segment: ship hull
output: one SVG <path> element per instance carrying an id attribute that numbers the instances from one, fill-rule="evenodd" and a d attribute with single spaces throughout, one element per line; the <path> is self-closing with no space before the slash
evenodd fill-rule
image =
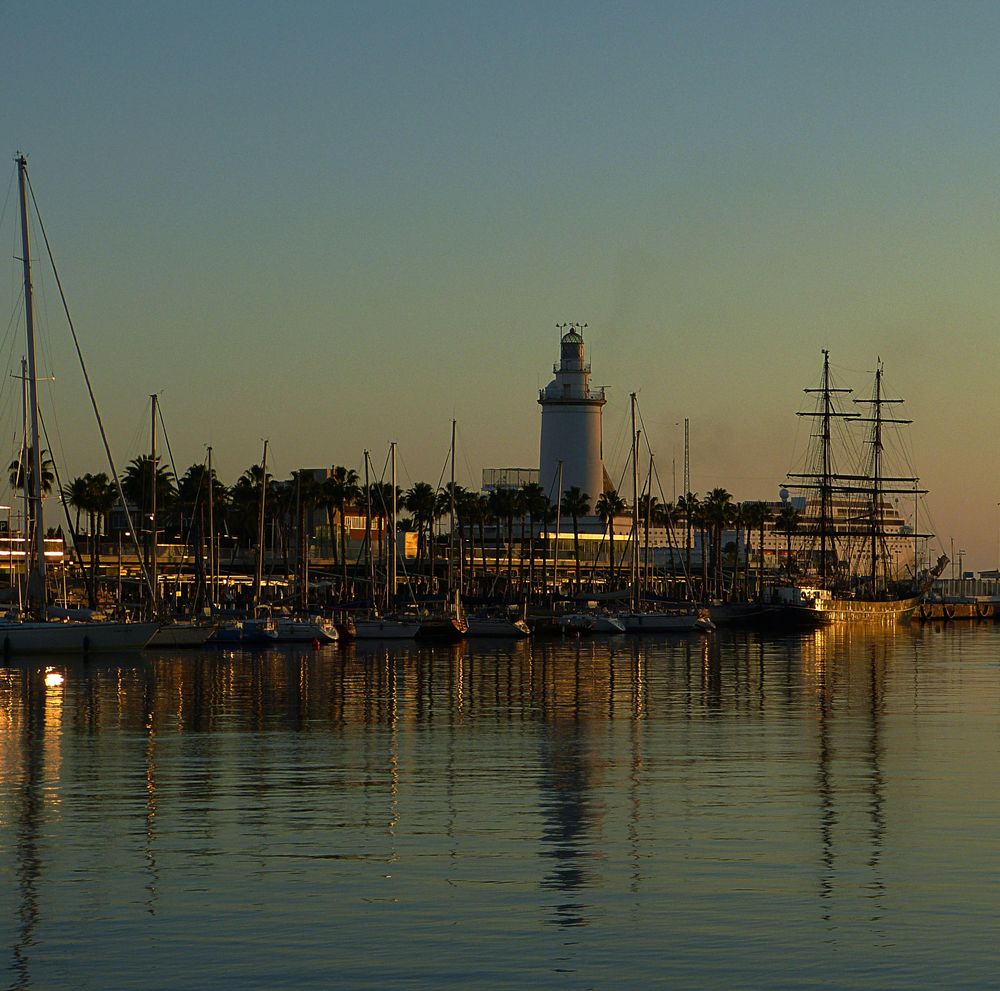
<path id="1" fill-rule="evenodd" d="M 4 654 L 53 653 L 82 654 L 98 652 L 122 652 L 139 650 L 146 646 L 159 627 L 157 623 L 120 623 L 104 622 L 82 623 L 11 622 L 0 624 L 0 639 Z"/>
<path id="2" fill-rule="evenodd" d="M 841 599 L 833 597 L 810 604 L 790 604 L 771 607 L 765 616 L 771 623 L 782 626 L 811 627 L 834 625 L 882 625 L 889 626 L 908 622 L 919 605 L 921 597 L 916 596 L 903 599 L 883 600 Z"/>
<path id="3" fill-rule="evenodd" d="M 159 628 L 146 646 L 151 649 L 168 648 L 172 649 L 188 647 L 193 648 L 204 645 L 215 633 L 215 627 L 211 625 L 204 625 L 185 623 L 166 624 Z"/>

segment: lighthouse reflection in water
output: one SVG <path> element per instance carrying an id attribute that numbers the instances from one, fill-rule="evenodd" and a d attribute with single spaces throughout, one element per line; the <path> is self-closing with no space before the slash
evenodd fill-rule
<path id="1" fill-rule="evenodd" d="M 21 988 L 150 987 L 150 974 L 164 975 L 162 986 L 470 987 L 825 986 L 988 986 L 994 977 L 998 858 L 992 829 L 1000 814 L 1000 672 L 995 663 L 1000 633 L 991 625 L 959 630 L 901 630 L 852 639 L 834 629 L 771 641 L 749 634 L 664 640 L 596 639 L 542 644 L 370 647 L 162 656 L 51 667 L 7 661 L 0 669 L 0 943 L 7 986 Z"/>

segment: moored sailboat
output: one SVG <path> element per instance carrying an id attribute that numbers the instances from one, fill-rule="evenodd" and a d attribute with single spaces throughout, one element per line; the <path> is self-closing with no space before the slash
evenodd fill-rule
<path id="1" fill-rule="evenodd" d="M 377 606 L 364 618 L 354 617 L 354 637 L 360 640 L 383 639 L 413 639 L 420 628 L 420 623 L 409 617 L 398 618 L 390 614 L 395 603 L 397 577 L 397 553 L 396 530 L 397 508 L 395 442 L 390 444 L 391 480 L 391 504 L 389 526 L 389 552 L 387 558 L 387 570 L 382 611 Z M 368 549 L 369 567 L 369 585 L 374 596 L 374 565 L 370 545 Z M 366 497 L 369 501 L 367 512 L 369 519 L 371 514 L 370 489 L 366 484 Z M 366 450 L 365 457 L 366 477 L 368 468 L 368 454 Z"/>
<path id="2" fill-rule="evenodd" d="M 631 393 L 632 450 L 631 455 L 632 477 L 632 509 L 630 609 L 616 617 L 627 633 L 660 633 L 707 632 L 716 629 L 706 611 L 689 608 L 669 610 L 649 610 L 644 607 L 643 592 L 640 581 L 638 546 L 639 519 L 638 514 L 638 477 L 639 435 L 636 418 L 636 394 Z"/>
<path id="3" fill-rule="evenodd" d="M 27 159 L 19 154 L 16 159 L 18 171 L 25 317 L 27 393 L 27 426 L 30 431 L 30 462 L 27 468 L 26 499 L 31 511 L 27 520 L 29 565 L 26 592 L 33 618 L 10 617 L 0 621 L 0 641 L 5 655 L 13 653 L 87 653 L 138 650 L 147 644 L 158 628 L 158 623 L 126 623 L 95 620 L 79 621 L 51 621 L 47 611 L 46 564 L 43 548 L 44 522 L 36 360 L 35 355 L 34 310 L 29 228 Z"/>

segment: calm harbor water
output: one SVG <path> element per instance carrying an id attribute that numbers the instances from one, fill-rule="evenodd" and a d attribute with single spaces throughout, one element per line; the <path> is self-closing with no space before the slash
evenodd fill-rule
<path id="1" fill-rule="evenodd" d="M 849 635 L 834 630 L 778 638 L 740 632 L 679 639 L 598 638 L 562 643 L 473 643 L 440 647 L 358 645 L 311 650 L 165 653 L 86 663 L 0 662 L 0 945 L 5 986 L 22 989 L 508 987 L 995 988 L 1000 962 L 1000 626 L 956 626 Z"/>

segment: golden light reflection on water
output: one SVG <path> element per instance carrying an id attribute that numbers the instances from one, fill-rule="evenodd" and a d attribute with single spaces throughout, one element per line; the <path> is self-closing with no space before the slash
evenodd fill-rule
<path id="1" fill-rule="evenodd" d="M 11 946 L 12 967 L 29 977 L 39 958 L 32 949 L 44 924 L 39 893 L 50 882 L 49 832 L 71 847 L 95 829 L 95 814 L 119 817 L 117 836 L 131 837 L 130 804 L 142 805 L 133 843 L 142 895 L 132 900 L 158 919 L 176 902 L 178 885 L 194 885 L 211 869 L 212 855 L 238 859 L 242 886 L 268 876 L 274 861 L 299 883 L 301 862 L 357 863 L 356 876 L 385 893 L 366 892 L 364 904 L 396 905 L 400 912 L 446 883 L 456 906 L 490 905 L 489 884 L 505 885 L 519 912 L 558 929 L 606 926 L 619 909 L 635 932 L 665 908 L 651 897 L 668 890 L 679 907 L 696 890 L 711 899 L 711 911 L 721 918 L 739 891 L 770 891 L 813 920 L 812 941 L 838 940 L 864 911 L 869 932 L 886 938 L 900 890 L 901 835 L 912 837 L 925 807 L 942 785 L 926 735 L 936 731 L 943 699 L 964 714 L 997 709 L 981 685 L 996 682 L 990 666 L 970 667 L 963 645 L 993 633 L 853 636 L 832 628 L 771 640 L 750 635 L 644 640 L 579 640 L 565 643 L 472 644 L 444 648 L 360 644 L 314 652 L 160 654 L 131 663 L 0 668 L 1 827 L 11 837 L 18 939 Z M 100 763 L 73 758 L 82 744 L 124 758 Z M 351 903 L 350 876 L 337 873 L 339 895 Z M 350 925 L 336 903 L 325 903 L 340 925 Z M 955 648 L 955 663 L 942 663 L 941 647 Z"/>

